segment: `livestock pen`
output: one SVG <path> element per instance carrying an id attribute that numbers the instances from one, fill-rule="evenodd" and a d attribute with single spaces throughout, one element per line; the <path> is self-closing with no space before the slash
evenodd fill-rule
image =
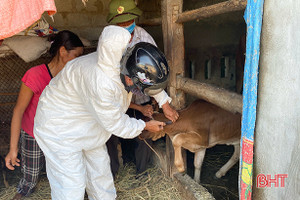
<path id="1" fill-rule="evenodd" d="M 242 87 L 236 85 L 236 81 L 241 82 L 243 75 L 243 66 L 237 63 L 238 59 L 245 59 L 246 52 L 237 52 L 238 47 L 246 44 L 239 43 L 253 27 L 247 28 L 243 17 L 246 6 L 253 11 L 262 10 L 262 6 L 253 8 L 248 5 L 254 2 L 265 6 L 262 29 L 262 52 L 257 49 L 249 54 L 254 61 L 254 54 L 261 56 L 260 67 L 261 71 L 251 74 L 251 78 L 260 76 L 258 90 L 257 85 L 252 85 L 249 92 L 257 92 L 259 97 L 256 123 L 253 128 L 256 134 L 255 155 L 249 155 L 255 161 L 248 165 L 244 162 L 249 176 L 243 177 L 248 184 L 247 191 L 251 198 L 252 187 L 255 183 L 254 177 L 261 173 L 271 174 L 272 178 L 277 173 L 290 174 L 285 188 L 271 188 L 265 189 L 253 187 L 254 199 L 296 199 L 299 195 L 297 179 L 299 162 L 299 106 L 299 51 L 299 15 L 296 11 L 300 9 L 300 3 L 290 0 L 285 1 L 221 0 L 134 0 L 144 13 L 136 23 L 143 27 L 152 35 L 160 49 L 164 51 L 170 66 L 170 80 L 167 90 L 172 99 L 172 106 L 179 110 L 185 107 L 196 98 L 203 99 L 233 113 L 242 113 L 243 105 L 242 100 L 249 101 L 249 97 L 234 89 Z M 238 199 L 239 166 L 235 165 L 226 176 L 220 179 L 213 179 L 215 173 L 229 158 L 233 151 L 233 147 L 223 145 L 208 149 L 204 160 L 200 185 L 192 180 L 194 164 L 193 165 L 194 153 L 184 152 L 186 160 L 187 171 L 180 175 L 174 166 L 173 147 L 168 136 L 154 143 L 154 150 L 163 158 L 163 162 L 154 154 L 152 164 L 144 177 L 135 177 L 132 165 L 125 165 L 115 183 L 118 190 L 118 198 L 131 199 L 193 199 L 210 198 L 205 188 L 217 199 Z M 54 18 L 54 22 L 44 14 L 45 19 L 60 30 L 68 29 L 91 41 L 96 41 L 105 26 L 109 0 L 88 0 L 85 7 L 80 0 L 54 0 L 58 11 Z M 47 54 L 42 56 L 37 60 L 27 63 L 10 51 L 1 52 L 0 63 L 0 123 L 0 156 L 5 156 L 9 147 L 10 122 L 14 105 L 16 101 L 20 85 L 20 80 L 27 69 L 38 64 L 46 62 L 49 58 Z M 19 170 L 15 172 L 6 172 L 10 186 L 10 190 L 6 189 L 2 181 L 2 173 L 0 184 L 0 197 L 11 191 L 20 174 Z M 44 174 L 39 190 L 47 197 L 32 197 L 38 199 L 45 199 L 49 198 L 50 189 Z M 95 47 L 86 49 L 86 53 L 94 51 Z M 256 30 L 256 39 L 260 37 L 260 32 Z M 159 191 L 163 196 L 153 196 Z M 252 20 L 246 19 L 247 25 Z M 243 82 L 248 86 L 251 82 Z M 237 54 L 242 57 L 236 59 Z"/>
<path id="2" fill-rule="evenodd" d="M 181 199 L 181 193 L 168 175 L 156 165 L 150 163 L 148 170 L 139 176 L 136 176 L 134 164 L 132 163 L 128 163 L 121 169 L 115 182 L 118 195 L 118 199 L 173 199 L 171 200 Z M 40 63 L 47 63 L 50 58 L 50 54 L 45 54 L 38 59 L 34 61 L 27 63 L 12 51 L 3 51 L 0 60 L 0 68 L 1 102 L 0 106 L 1 110 L 1 120 L 0 155 L 4 158 L 9 151 L 10 129 L 10 122 L 20 86 L 20 81 L 24 73 L 32 66 L 38 65 Z M 11 199 L 14 195 L 16 191 L 16 186 L 22 176 L 20 167 L 13 171 L 3 168 L 3 164 L 1 160 L 0 189 L 0 199 L 3 200 Z M 35 193 L 26 199 L 39 200 L 44 200 L 51 199 L 50 188 L 45 171 L 41 176 L 41 177 Z M 201 199 L 206 199 L 211 196 L 205 188 L 196 188 L 197 193 L 202 195 Z M 95 51 L 97 47 L 93 46 L 84 48 L 84 55 Z M 9 185 L 4 185 L 4 177 L 8 184 Z"/>

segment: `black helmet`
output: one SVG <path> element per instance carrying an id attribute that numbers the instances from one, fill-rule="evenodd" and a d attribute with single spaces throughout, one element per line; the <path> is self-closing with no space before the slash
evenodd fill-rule
<path id="1" fill-rule="evenodd" d="M 152 96 L 157 94 L 166 88 L 168 81 L 169 72 L 169 68 L 165 57 L 163 53 L 155 46 L 149 43 L 144 42 L 140 42 L 131 48 L 127 49 L 121 61 L 121 74 L 126 75 L 131 78 L 135 86 L 142 91 L 146 95 Z"/>

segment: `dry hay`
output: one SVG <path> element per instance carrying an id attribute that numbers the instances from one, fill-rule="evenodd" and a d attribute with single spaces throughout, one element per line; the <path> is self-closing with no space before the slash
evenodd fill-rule
<path id="1" fill-rule="evenodd" d="M 171 179 L 165 175 L 161 169 L 157 167 L 150 168 L 141 174 L 136 177 L 135 168 L 133 164 L 126 164 L 124 168 L 120 170 L 115 182 L 118 197 L 116 198 L 119 200 L 134 200 L 138 199 L 147 200 L 181 200 L 181 196 L 179 191 L 175 187 Z"/>
<path id="2" fill-rule="evenodd" d="M 46 176 L 41 176 L 40 180 L 36 188 L 36 192 L 30 195 L 31 196 L 25 199 L 32 200 L 51 200 L 50 187 L 49 182 Z M 0 191 L 0 200 L 8 200 L 13 198 L 13 197 L 16 193 L 16 186 L 19 180 L 20 180 L 19 178 L 15 184 L 10 186 L 7 188 L 2 188 Z M 21 177 L 22 176 L 18 177 L 21 178 Z"/>
<path id="3" fill-rule="evenodd" d="M 117 200 L 135 200 L 139 199 L 156 200 L 182 200 L 179 192 L 175 187 L 171 179 L 164 174 L 161 169 L 157 167 L 149 168 L 143 173 L 138 176 L 136 176 L 134 164 L 130 163 L 132 164 L 127 164 L 119 170 L 119 173 L 116 178 L 115 185 L 118 194 Z M 50 187 L 47 177 L 43 175 L 40 180 L 38 184 L 35 192 L 25 199 L 32 200 L 51 200 Z M 14 184 L 7 188 L 1 187 L 0 192 L 0 200 L 7 200 L 11 199 L 16 193 L 16 186 L 22 174 L 18 174 L 18 177 L 14 177 Z M 13 180 L 9 180 L 10 184 Z M 84 198 L 87 200 L 87 197 Z"/>

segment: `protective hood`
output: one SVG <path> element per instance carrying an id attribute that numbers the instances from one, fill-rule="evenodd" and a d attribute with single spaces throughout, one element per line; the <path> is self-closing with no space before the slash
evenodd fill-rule
<path id="1" fill-rule="evenodd" d="M 120 61 L 124 52 L 125 52 L 126 48 L 129 43 L 131 36 L 129 32 L 125 29 L 121 27 L 112 25 L 111 26 L 107 26 L 103 31 L 99 39 L 97 51 L 98 55 L 98 64 L 103 71 L 107 76 L 111 78 L 115 81 L 120 82 Z"/>

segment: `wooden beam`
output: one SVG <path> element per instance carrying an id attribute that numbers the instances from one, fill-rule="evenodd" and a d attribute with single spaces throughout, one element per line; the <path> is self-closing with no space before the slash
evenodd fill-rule
<path id="1" fill-rule="evenodd" d="M 178 173 L 176 174 L 174 174 L 174 180 L 176 188 L 180 191 L 182 199 L 195 200 L 215 200 L 215 198 L 210 194 L 206 188 L 202 186 L 197 183 L 186 174 Z"/>
<path id="2" fill-rule="evenodd" d="M 175 173 L 173 177 L 175 187 L 177 188 L 180 193 L 181 199 L 196 200 L 215 200 L 211 194 L 210 194 L 206 188 L 199 184 L 188 175 L 185 173 Z M 165 173 L 167 173 L 167 168 L 165 148 L 164 145 L 160 144 L 164 141 L 158 141 L 153 144 L 153 148 L 157 154 L 153 154 L 153 160 L 154 164 L 159 166 L 163 171 Z"/>
<path id="3" fill-rule="evenodd" d="M 231 92 L 222 88 L 219 88 L 205 83 L 201 83 L 197 81 L 188 78 L 184 78 L 179 76 L 177 78 L 178 83 L 177 87 L 185 92 L 197 97 L 198 97 L 212 103 L 224 109 L 234 113 L 242 113 L 242 95 L 238 94 L 234 92 Z"/>
<path id="4" fill-rule="evenodd" d="M 186 11 L 178 15 L 178 20 L 177 18 L 176 23 L 182 23 L 190 21 L 197 19 L 202 19 L 230 12 L 243 10 L 245 9 L 247 4 L 247 0 L 230 0 L 225 2 L 224 2 L 204 7 L 199 8 L 194 10 Z"/>
<path id="5" fill-rule="evenodd" d="M 147 19 L 142 18 L 138 19 L 137 24 L 137 25 L 142 26 L 158 26 L 162 24 L 162 19 L 160 16 L 159 18 Z"/>

